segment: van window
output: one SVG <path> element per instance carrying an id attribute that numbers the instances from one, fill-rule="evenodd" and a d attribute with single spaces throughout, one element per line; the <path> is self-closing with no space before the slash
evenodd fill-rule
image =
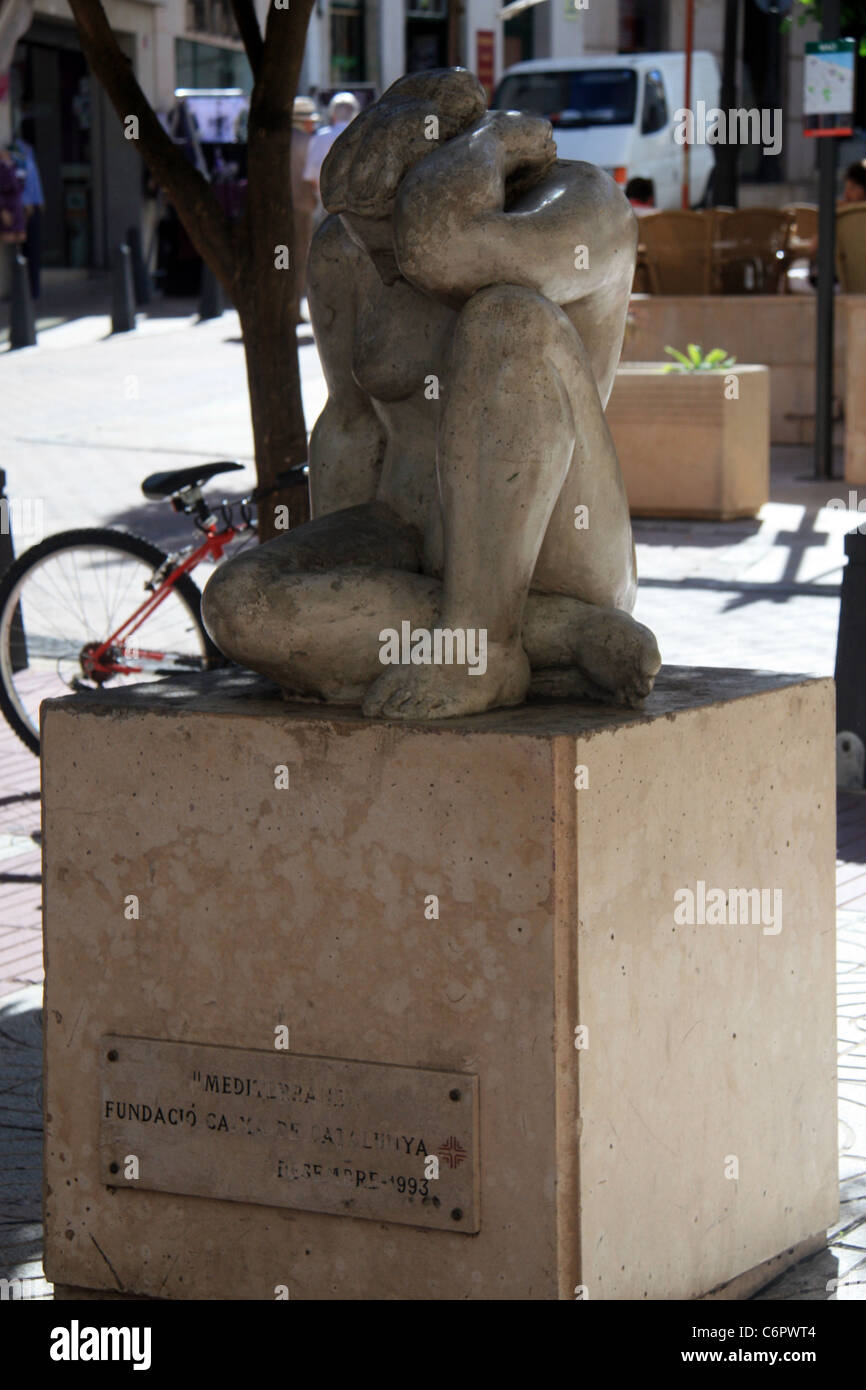
<path id="1" fill-rule="evenodd" d="M 631 124 L 634 120 L 636 100 L 636 73 L 627 67 L 570 71 L 542 71 L 514 73 L 505 77 L 496 92 L 492 104 L 494 109 L 527 111 L 548 118 L 554 127 L 571 128 L 605 125 Z"/>
<path id="2" fill-rule="evenodd" d="M 651 134 L 667 126 L 668 114 L 664 85 L 661 73 L 657 70 L 652 70 L 646 74 L 644 90 L 642 125 L 642 134 Z"/>

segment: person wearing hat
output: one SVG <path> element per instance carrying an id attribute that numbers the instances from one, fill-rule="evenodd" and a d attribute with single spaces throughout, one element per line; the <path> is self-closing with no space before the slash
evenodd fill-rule
<path id="1" fill-rule="evenodd" d="M 303 181 L 310 141 L 318 123 L 315 104 L 309 97 L 299 96 L 294 99 L 290 165 L 294 228 L 294 240 L 291 267 L 294 284 L 294 318 L 296 323 L 308 321 L 301 314 L 301 301 L 305 292 L 306 266 L 313 229 L 313 218 L 317 203 L 315 192 Z"/>
<path id="2" fill-rule="evenodd" d="M 333 143 L 359 113 L 361 105 L 351 92 L 344 91 L 334 94 L 327 108 L 328 125 L 317 131 L 310 141 L 304 172 L 304 180 L 310 184 L 318 204 L 319 196 L 319 176 L 323 162 Z"/>

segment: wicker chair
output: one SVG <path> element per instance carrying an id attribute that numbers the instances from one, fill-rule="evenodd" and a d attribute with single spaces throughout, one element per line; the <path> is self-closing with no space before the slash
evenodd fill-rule
<path id="1" fill-rule="evenodd" d="M 728 213 L 720 226 L 716 246 L 719 287 L 724 294 L 771 294 L 779 292 L 789 260 L 788 246 L 793 219 L 789 212 L 775 208 L 748 208 Z"/>
<path id="2" fill-rule="evenodd" d="M 725 238 L 724 227 L 727 219 L 736 209 L 725 206 L 717 206 L 709 210 L 708 214 L 712 219 L 712 227 L 711 293 L 718 294 L 722 292 L 720 247 Z"/>
<path id="3" fill-rule="evenodd" d="M 713 219 L 709 213 L 686 211 L 660 211 L 641 218 L 641 238 L 651 293 L 661 295 L 700 295 L 710 293 L 713 237 Z"/>
<path id="4" fill-rule="evenodd" d="M 837 273 L 842 291 L 848 293 L 866 293 L 866 202 L 841 205 L 837 210 L 836 230 L 837 242 Z"/>
<path id="5" fill-rule="evenodd" d="M 807 258 L 812 254 L 811 247 L 818 234 L 818 206 L 813 204 L 795 203 L 783 206 L 783 210 L 792 216 L 792 224 L 789 242 L 790 260 Z"/>

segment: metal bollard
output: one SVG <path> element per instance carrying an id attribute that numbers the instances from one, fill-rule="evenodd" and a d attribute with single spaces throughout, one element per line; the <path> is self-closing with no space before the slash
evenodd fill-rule
<path id="1" fill-rule="evenodd" d="M 13 257 L 10 308 L 10 349 L 14 350 L 37 345 L 34 312 L 30 291 L 28 265 L 26 258 L 19 253 Z"/>
<path id="2" fill-rule="evenodd" d="M 837 732 L 855 735 L 862 743 L 866 743 L 866 536 L 859 529 L 845 536 L 845 549 L 848 561 L 843 572 L 835 674 L 837 694 Z"/>
<path id="3" fill-rule="evenodd" d="M 6 482 L 6 471 L 0 468 L 0 578 L 15 560 L 14 545 L 11 529 L 10 511 L 5 492 Z M 20 605 L 16 609 L 12 619 L 9 644 L 12 672 L 16 673 L 28 666 L 26 640 L 22 623 Z"/>
<path id="4" fill-rule="evenodd" d="M 136 325 L 135 316 L 135 304 L 132 273 L 132 259 L 129 246 L 124 243 L 119 245 L 115 253 L 113 268 L 112 301 L 112 334 L 134 331 Z"/>
<path id="5" fill-rule="evenodd" d="M 203 262 L 202 267 L 202 273 L 199 312 L 199 317 L 202 321 L 220 317 L 224 311 L 224 303 L 222 289 L 215 275 L 207 264 Z"/>
<path id="6" fill-rule="evenodd" d="M 142 249 L 141 236 L 138 227 L 130 227 L 127 232 L 127 243 L 131 251 L 132 272 L 136 306 L 142 307 L 150 304 L 150 277 L 145 262 Z"/>

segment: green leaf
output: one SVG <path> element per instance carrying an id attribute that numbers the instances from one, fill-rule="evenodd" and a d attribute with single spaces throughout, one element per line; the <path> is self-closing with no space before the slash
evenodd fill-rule
<path id="1" fill-rule="evenodd" d="M 687 348 L 688 356 L 696 368 L 700 365 L 702 358 L 702 351 L 700 346 L 695 344 L 688 344 Z"/>
<path id="2" fill-rule="evenodd" d="M 704 360 L 706 364 L 713 366 L 723 362 L 726 356 L 726 350 L 719 348 L 715 348 L 708 353 Z"/>
<path id="3" fill-rule="evenodd" d="M 690 370 L 693 365 L 690 359 L 681 352 L 671 346 L 667 346 L 664 350 L 668 354 L 676 359 L 686 370 Z"/>

